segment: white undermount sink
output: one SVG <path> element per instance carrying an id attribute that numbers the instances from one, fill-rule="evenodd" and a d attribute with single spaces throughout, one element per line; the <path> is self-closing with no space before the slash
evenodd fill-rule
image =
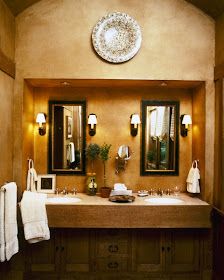
<path id="1" fill-rule="evenodd" d="M 183 203 L 183 200 L 179 199 L 180 198 L 162 197 L 152 197 L 150 198 L 146 198 L 145 201 L 146 202 L 154 204 L 167 204 L 165 205 L 179 204 Z"/>
<path id="2" fill-rule="evenodd" d="M 76 197 L 65 197 L 60 196 L 56 197 L 48 197 L 46 200 L 47 205 L 48 203 L 51 204 L 71 204 L 78 203 L 82 200 L 80 198 Z"/>

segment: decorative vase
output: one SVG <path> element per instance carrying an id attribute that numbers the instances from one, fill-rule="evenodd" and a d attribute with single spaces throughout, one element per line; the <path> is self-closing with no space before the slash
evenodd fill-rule
<path id="1" fill-rule="evenodd" d="M 86 187 L 86 191 L 88 195 L 96 195 L 97 191 L 96 177 L 96 173 L 87 173 Z"/>

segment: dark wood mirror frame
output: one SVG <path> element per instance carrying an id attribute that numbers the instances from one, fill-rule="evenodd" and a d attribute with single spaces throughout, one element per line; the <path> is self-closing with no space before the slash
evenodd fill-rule
<path id="1" fill-rule="evenodd" d="M 151 101 L 147 100 L 143 100 L 141 106 L 142 118 L 141 149 L 141 153 L 140 172 L 141 176 L 164 175 L 171 175 L 175 176 L 179 175 L 179 101 L 163 101 L 153 100 Z M 175 159 L 174 168 L 172 169 L 164 170 L 158 169 L 154 170 L 148 169 L 146 169 L 146 152 L 147 154 L 146 147 L 146 131 L 147 119 L 146 121 L 147 115 L 147 107 L 149 106 L 170 106 L 175 107 L 175 119 L 174 117 L 175 123 L 175 144 L 174 151 L 175 149 L 174 161 Z"/>
<path id="2" fill-rule="evenodd" d="M 86 173 L 86 157 L 85 153 L 86 145 L 86 101 L 59 101 L 61 100 L 54 101 L 50 100 L 52 101 L 49 101 L 49 131 L 48 152 L 48 171 L 50 174 L 73 175 L 85 175 Z M 81 122 L 82 128 L 82 141 L 81 139 L 82 148 L 80 160 L 81 164 L 81 168 L 79 169 L 68 169 L 58 168 L 58 169 L 53 167 L 53 145 L 54 145 L 52 141 L 54 125 L 53 120 L 53 109 L 55 105 L 64 105 L 73 106 L 71 105 L 77 106 L 81 106 L 82 108 L 82 118 Z"/>

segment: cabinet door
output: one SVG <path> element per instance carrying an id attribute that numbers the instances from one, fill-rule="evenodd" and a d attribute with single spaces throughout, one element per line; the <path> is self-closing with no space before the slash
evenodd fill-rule
<path id="1" fill-rule="evenodd" d="M 199 271 L 200 267 L 200 261 L 199 263 L 200 255 L 200 244 L 199 231 L 191 229 L 175 229 L 167 232 L 166 240 L 167 240 L 165 249 L 166 251 L 166 270 L 173 272 L 195 272 Z"/>
<path id="2" fill-rule="evenodd" d="M 162 271 L 164 267 L 165 255 L 164 257 L 165 252 L 165 248 L 164 239 L 161 230 L 145 229 L 136 229 L 134 238 L 133 243 L 133 270 L 141 272 L 151 272 Z"/>
<path id="3" fill-rule="evenodd" d="M 65 272 L 88 272 L 90 269 L 90 231 L 87 229 L 65 229 L 61 230 L 61 249 L 60 247 L 61 255 L 61 269 L 62 273 Z"/>
<path id="4" fill-rule="evenodd" d="M 50 238 L 50 240 L 38 242 L 39 243 L 29 244 L 27 242 L 26 247 L 27 258 L 26 262 L 27 266 L 26 269 L 27 272 L 54 272 L 58 271 L 59 267 L 59 253 L 60 255 L 59 248 L 59 237 L 56 231 L 56 230 L 51 229 Z"/>

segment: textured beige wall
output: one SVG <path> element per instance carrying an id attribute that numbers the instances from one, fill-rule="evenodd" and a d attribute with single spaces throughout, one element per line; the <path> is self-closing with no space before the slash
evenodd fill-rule
<path id="1" fill-rule="evenodd" d="M 14 128 L 22 143 L 22 137 L 21 129 L 22 123 L 18 117 L 22 115 L 23 83 L 23 78 L 80 78 L 149 79 L 192 80 L 206 80 L 206 108 L 209 112 L 205 120 L 214 120 L 214 99 L 213 76 L 214 54 L 214 23 L 212 19 L 191 5 L 181 0 L 128 0 L 124 1 L 118 0 L 105 1 L 101 0 L 55 1 L 45 0 L 37 3 L 19 15 L 16 19 L 16 57 L 17 67 L 15 93 L 15 114 L 18 120 Z M 93 50 L 91 43 L 91 33 L 94 26 L 101 17 L 112 11 L 126 12 L 135 18 L 141 26 L 143 39 L 140 51 L 133 59 L 120 65 L 110 64 L 100 59 Z M 205 170 L 213 170 L 213 129 L 212 121 L 206 123 L 206 156 L 209 160 L 206 164 Z M 15 177 L 21 184 L 21 169 L 22 153 L 17 153 L 15 161 Z M 209 177 L 205 178 L 206 187 L 212 188 L 213 176 L 211 171 Z M 14 149 L 18 151 L 22 144 L 17 142 Z"/>
<path id="2" fill-rule="evenodd" d="M 7 181 L 13 180 L 13 132 L 12 128 L 13 120 L 12 121 L 13 100 L 14 80 L 4 72 L 0 71 L 0 129 L 0 152 L 1 156 L 0 165 L 0 185 Z M 14 47 L 15 25 L 14 18 L 10 11 L 2 0 L 0 0 L 0 48 L 10 59 L 14 60 Z"/>
<path id="3" fill-rule="evenodd" d="M 121 88 L 116 89 L 106 88 L 87 88 L 82 89 L 78 88 L 70 89 L 62 88 L 58 89 L 46 88 L 35 89 L 34 105 L 34 116 L 39 112 L 48 112 L 48 100 L 81 100 L 85 99 L 87 103 L 87 115 L 93 112 L 97 115 L 97 134 L 93 137 L 88 136 L 88 126 L 86 132 L 88 145 L 90 142 L 102 145 L 104 142 L 112 145 L 110 154 L 110 158 L 107 163 L 107 182 L 109 186 L 113 186 L 117 182 L 123 182 L 131 189 L 136 190 L 153 187 L 170 188 L 175 185 L 179 185 L 183 191 L 186 189 L 186 170 L 190 167 L 192 157 L 191 148 L 192 147 L 191 132 L 189 132 L 189 137 L 184 138 L 180 136 L 180 169 L 179 176 L 168 176 L 165 181 L 163 176 L 140 176 L 140 159 L 141 127 L 136 137 L 130 136 L 130 115 L 135 112 L 141 115 L 141 100 L 180 100 L 180 113 L 187 113 L 192 114 L 192 95 L 190 90 L 167 89 Z M 43 137 L 38 134 L 38 129 L 36 124 L 34 140 L 34 155 L 36 171 L 40 174 L 47 174 L 48 150 L 48 133 Z M 115 174 L 115 159 L 119 146 L 124 144 L 130 146 L 133 153 L 125 172 L 122 172 L 118 175 Z M 67 187 L 71 189 L 76 186 L 79 191 L 84 191 L 85 177 L 81 176 L 57 176 L 57 187 Z M 95 165 L 95 170 L 97 174 L 97 182 L 99 186 L 103 186 L 103 167 L 102 162 L 97 161 Z M 87 171 L 90 170 L 88 165 Z"/>
<path id="4" fill-rule="evenodd" d="M 224 63 L 224 14 L 221 14 L 223 15 L 219 17 L 216 22 L 216 28 L 215 43 L 216 41 L 215 50 L 215 61 L 216 65 L 219 65 Z"/>
<path id="5" fill-rule="evenodd" d="M 13 60 L 14 60 L 15 54 L 15 19 L 13 15 L 9 9 L 6 5 L 3 0 L 0 0 L 0 48 L 5 55 L 9 58 Z"/>

